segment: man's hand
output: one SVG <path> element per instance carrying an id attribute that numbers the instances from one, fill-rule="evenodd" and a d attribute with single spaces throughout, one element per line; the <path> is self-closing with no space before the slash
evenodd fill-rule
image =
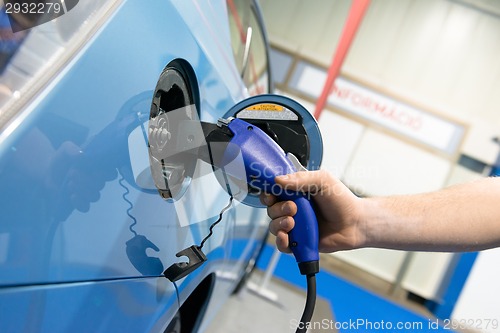
<path id="1" fill-rule="evenodd" d="M 324 252 L 332 252 L 362 247 L 365 241 L 365 235 L 359 221 L 360 210 L 362 206 L 362 200 L 354 195 L 346 186 L 328 172 L 321 170 L 320 171 L 300 172 L 284 176 L 276 177 L 276 182 L 286 191 L 298 191 L 307 193 L 311 196 L 319 224 L 319 251 Z M 270 224 L 270 232 L 276 236 L 276 245 L 280 251 L 290 253 L 288 241 L 288 234 L 295 224 L 293 217 L 297 212 L 297 208 L 293 201 L 285 201 L 279 202 L 277 197 L 267 194 L 261 194 L 261 202 L 267 206 L 268 215 L 272 220 Z"/>

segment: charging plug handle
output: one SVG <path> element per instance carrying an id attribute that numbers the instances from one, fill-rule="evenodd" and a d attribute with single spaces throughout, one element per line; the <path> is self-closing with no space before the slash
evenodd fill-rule
<path id="1" fill-rule="evenodd" d="M 310 201 L 305 194 L 284 189 L 275 184 L 275 177 L 296 172 L 297 169 L 281 147 L 264 132 L 257 127 L 241 119 L 237 118 L 225 123 L 232 133 L 231 144 L 226 151 L 222 160 L 222 165 L 229 162 L 235 155 L 234 149 L 237 148 L 242 155 L 246 170 L 248 184 L 253 187 L 277 196 L 280 201 L 293 200 L 297 206 L 297 213 L 294 217 L 296 226 L 289 232 L 289 241 L 290 247 L 299 265 L 300 270 L 303 275 L 315 274 L 319 271 L 318 232 L 318 225 L 316 216 Z"/>

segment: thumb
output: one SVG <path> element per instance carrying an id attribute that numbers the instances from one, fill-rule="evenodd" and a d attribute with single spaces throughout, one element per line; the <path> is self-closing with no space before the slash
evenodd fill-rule
<path id="1" fill-rule="evenodd" d="M 339 198 L 344 198 L 346 199 L 354 197 L 352 193 L 341 181 L 334 177 L 327 170 L 319 170 L 315 171 L 302 171 L 282 176 L 276 177 L 275 182 L 285 190 L 307 193 L 313 197 L 318 204 L 324 204 L 329 205 L 331 204 L 330 200 L 333 195 Z"/>
<path id="2" fill-rule="evenodd" d="M 327 185 L 325 181 L 329 176 L 326 171 L 320 170 L 317 171 L 301 171 L 291 174 L 276 177 L 275 182 L 285 190 L 289 190 L 306 193 L 315 194 L 322 191 L 323 187 Z"/>

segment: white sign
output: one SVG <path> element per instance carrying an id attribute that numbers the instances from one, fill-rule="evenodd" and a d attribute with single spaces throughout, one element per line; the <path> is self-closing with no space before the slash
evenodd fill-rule
<path id="1" fill-rule="evenodd" d="M 356 115 L 414 139 L 445 152 L 451 154 L 455 152 L 465 129 L 461 125 L 412 107 L 342 78 L 337 78 L 328 98 L 328 104 Z M 319 97 L 326 79 L 326 72 L 318 68 L 306 65 L 302 67 L 301 75 L 296 82 L 295 88 L 314 97 Z"/>

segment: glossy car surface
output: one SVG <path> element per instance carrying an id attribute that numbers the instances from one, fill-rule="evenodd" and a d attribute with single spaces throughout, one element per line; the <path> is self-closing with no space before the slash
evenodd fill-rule
<path id="1" fill-rule="evenodd" d="M 138 175 L 149 167 L 144 127 L 149 117 L 154 88 L 165 66 L 176 59 L 193 69 L 200 119 L 214 122 L 238 101 L 251 94 L 270 91 L 267 52 L 256 6 L 250 1 L 104 0 L 100 1 L 80 1 L 75 7 L 59 18 L 23 32 L 3 34 L 0 83 L 0 332 L 161 332 L 178 330 L 179 306 L 183 331 L 203 330 L 215 312 L 234 289 L 257 252 L 266 233 L 265 211 L 234 203 L 204 247 L 209 261 L 175 285 L 161 275 L 164 269 L 179 261 L 175 253 L 201 241 L 208 233 L 220 210 L 228 204 L 229 196 L 211 177 L 199 177 L 178 201 L 164 200 L 155 189 L 138 183 Z M 248 26 L 253 27 L 250 56 L 244 60 Z"/>

